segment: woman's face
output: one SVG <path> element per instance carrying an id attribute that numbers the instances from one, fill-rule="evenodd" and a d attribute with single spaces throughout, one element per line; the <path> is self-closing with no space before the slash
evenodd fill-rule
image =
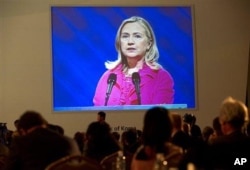
<path id="1" fill-rule="evenodd" d="M 150 47 L 150 42 L 145 34 L 145 32 L 144 28 L 140 25 L 138 23 L 134 22 L 135 23 L 129 23 L 125 24 L 125 25 L 121 31 L 120 41 L 121 43 L 121 51 L 124 56 L 128 59 L 130 59 L 131 58 L 140 60 L 141 59 L 145 56 L 146 52 Z"/>

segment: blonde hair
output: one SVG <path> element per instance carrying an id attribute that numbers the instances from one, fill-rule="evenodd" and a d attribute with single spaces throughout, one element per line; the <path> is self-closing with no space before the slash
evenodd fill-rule
<path id="1" fill-rule="evenodd" d="M 152 28 L 148 22 L 144 19 L 140 17 L 136 16 L 134 16 L 132 17 L 127 19 L 123 21 L 118 30 L 116 35 L 115 44 L 116 49 L 118 53 L 118 57 L 117 60 L 113 61 L 109 61 L 105 62 L 105 65 L 107 69 L 112 69 L 116 68 L 119 64 L 123 64 L 122 65 L 123 72 L 127 72 L 128 68 L 128 64 L 125 57 L 122 53 L 121 51 L 121 47 L 120 40 L 121 32 L 124 26 L 128 23 L 132 23 L 136 22 L 140 24 L 145 30 L 145 33 L 147 37 L 151 43 L 151 45 L 144 58 L 145 63 L 152 69 L 157 70 L 162 67 L 158 62 L 159 54 L 154 33 Z"/>
<path id="2" fill-rule="evenodd" d="M 244 103 L 231 97 L 227 97 L 222 103 L 222 105 L 220 111 L 220 121 L 229 123 L 236 128 L 241 128 L 245 125 L 243 124 L 249 120 L 248 109 Z"/>

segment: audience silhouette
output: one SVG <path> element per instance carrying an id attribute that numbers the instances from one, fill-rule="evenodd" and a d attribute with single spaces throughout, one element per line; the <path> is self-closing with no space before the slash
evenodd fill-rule
<path id="1" fill-rule="evenodd" d="M 166 109 L 162 107 L 154 107 L 148 110 L 147 110 L 144 117 L 142 139 L 142 145 L 138 149 L 135 154 L 132 161 L 131 170 L 152 170 L 158 153 L 162 153 L 167 161 L 169 167 L 178 167 L 183 154 L 182 148 L 175 145 L 170 142 L 172 131 L 172 122 L 170 112 Z"/>
<path id="2" fill-rule="evenodd" d="M 68 155 L 81 154 L 73 140 L 47 128 L 48 122 L 43 118 L 41 114 L 35 111 L 27 111 L 21 115 L 18 125 L 18 129 L 20 136 L 17 136 L 14 138 L 10 147 L 10 151 L 6 165 L 5 170 L 44 170 L 47 165 L 58 159 Z"/>
<path id="3" fill-rule="evenodd" d="M 48 123 L 39 112 L 33 111 L 26 111 L 19 118 L 15 120 L 16 128 L 11 134 L 10 145 L 6 145 L 6 142 L 0 142 L 0 170 L 43 170 L 49 165 L 67 156 L 76 155 L 81 155 L 103 167 L 112 167 L 118 152 L 122 151 L 127 158 L 126 163 L 126 170 L 152 170 L 155 164 L 158 153 L 163 154 L 169 168 L 175 168 L 179 170 L 187 170 L 189 165 L 193 165 L 196 169 L 209 170 L 213 170 L 250 169 L 250 126 L 248 109 L 244 103 L 231 97 L 229 97 L 222 101 L 218 116 L 214 118 L 210 125 L 205 126 L 202 132 L 199 125 L 196 124 L 196 116 L 187 112 L 183 117 L 178 113 L 170 112 L 168 109 L 158 106 L 153 107 L 145 111 L 142 130 L 130 128 L 123 132 L 120 139 L 120 132 L 111 132 L 111 126 L 105 121 L 106 113 L 102 111 L 97 112 L 97 120 L 89 123 L 85 132 L 77 131 L 72 138 L 68 137 L 64 135 L 64 128 L 58 125 Z M 247 160 L 244 162 L 240 162 L 242 158 Z"/>
<path id="4" fill-rule="evenodd" d="M 86 140 L 84 152 L 84 155 L 99 162 L 105 157 L 119 150 L 121 150 L 121 148 L 119 144 L 112 134 L 111 131 L 109 124 L 104 122 L 95 121 L 95 122 L 90 123 L 87 129 L 86 134 Z"/>
<path id="5" fill-rule="evenodd" d="M 211 126 L 207 126 L 203 128 L 202 134 L 203 140 L 207 143 L 208 143 L 212 135 L 215 133 L 213 128 Z"/>
<path id="6" fill-rule="evenodd" d="M 105 122 L 106 118 L 106 113 L 103 111 L 101 111 L 97 113 L 97 121 L 101 122 Z"/>
<path id="7" fill-rule="evenodd" d="M 184 152 L 189 148 L 191 144 L 190 141 L 191 143 L 191 138 L 188 133 L 184 132 L 183 129 L 183 121 L 181 115 L 177 113 L 172 113 L 173 127 L 171 140 L 170 141 L 174 144 L 178 145 L 179 146 L 183 149 Z"/>
<path id="8" fill-rule="evenodd" d="M 81 153 L 82 155 L 84 151 L 84 145 L 86 140 L 86 136 L 84 132 L 81 132 L 77 131 L 74 135 L 74 137 L 73 137 L 76 142 Z"/>
<path id="9" fill-rule="evenodd" d="M 122 137 L 122 144 L 124 152 L 128 154 L 134 154 L 138 148 L 141 144 L 139 140 L 138 139 L 137 130 L 133 128 L 131 128 L 123 132 Z"/>
<path id="10" fill-rule="evenodd" d="M 120 138 L 121 136 L 119 132 L 114 131 L 113 133 L 112 131 L 112 134 L 117 141 L 120 142 Z"/>
<path id="11" fill-rule="evenodd" d="M 250 139 L 243 131 L 244 126 L 247 121 L 249 121 L 248 109 L 244 103 L 231 97 L 227 97 L 222 103 L 220 110 L 219 119 L 223 135 L 217 137 L 210 141 L 210 143 L 206 159 L 206 163 L 205 167 L 209 169 L 250 169 L 250 162 L 245 162 L 244 165 L 240 163 L 236 160 L 243 158 L 250 159 Z"/>

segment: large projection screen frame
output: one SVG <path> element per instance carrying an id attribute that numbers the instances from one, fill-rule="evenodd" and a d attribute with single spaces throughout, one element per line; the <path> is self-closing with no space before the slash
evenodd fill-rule
<path id="1" fill-rule="evenodd" d="M 174 78 L 175 99 L 173 104 L 158 104 L 172 110 L 194 110 L 198 108 L 197 97 L 196 55 L 195 36 L 194 11 L 193 5 L 163 6 L 59 6 L 53 5 L 51 8 L 51 37 L 52 79 L 52 112 L 71 111 L 120 110 L 144 110 L 156 105 L 134 105 L 112 106 L 93 106 L 93 98 L 98 80 L 106 70 L 104 64 L 107 60 L 112 61 L 117 59 L 117 52 L 115 49 L 115 37 L 118 29 L 123 20 L 132 16 L 140 16 L 147 20 L 151 25 L 154 31 L 160 55 L 159 62 Z"/>

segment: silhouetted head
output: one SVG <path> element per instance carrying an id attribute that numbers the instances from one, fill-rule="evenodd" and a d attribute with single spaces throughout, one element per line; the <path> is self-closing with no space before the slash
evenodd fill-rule
<path id="1" fill-rule="evenodd" d="M 143 134 L 142 133 L 143 141 L 144 145 L 147 145 L 152 147 L 156 149 L 156 151 L 159 151 L 164 148 L 163 147 L 165 142 L 169 141 L 172 131 L 172 122 L 171 117 L 169 112 L 166 108 L 160 107 L 153 107 L 147 111 L 144 117 Z"/>
<path id="2" fill-rule="evenodd" d="M 24 135 L 25 134 L 29 132 L 38 127 L 46 127 L 47 125 L 47 121 L 43 118 L 41 114 L 35 111 L 27 111 L 23 113 L 19 119 L 18 127 L 18 131 L 22 134 Z"/>

